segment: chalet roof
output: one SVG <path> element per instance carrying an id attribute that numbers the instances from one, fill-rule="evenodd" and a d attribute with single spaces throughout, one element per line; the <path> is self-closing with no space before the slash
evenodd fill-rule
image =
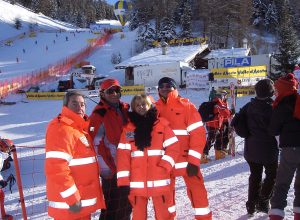
<path id="1" fill-rule="evenodd" d="M 224 58 L 229 57 L 241 57 L 248 56 L 250 51 L 250 48 L 234 48 L 230 49 L 222 49 L 212 50 L 208 55 L 203 58 L 205 59 Z"/>
<path id="2" fill-rule="evenodd" d="M 124 61 L 119 64 L 115 65 L 116 70 L 117 69 L 122 69 L 128 67 L 143 66 L 159 64 L 177 62 L 184 62 L 188 63 L 189 62 L 199 53 L 203 52 L 208 46 L 207 44 L 202 44 L 204 45 L 199 45 L 177 46 L 169 47 L 168 46 L 166 55 L 162 55 L 162 48 L 156 48 L 150 49 L 144 52 L 130 58 Z"/>

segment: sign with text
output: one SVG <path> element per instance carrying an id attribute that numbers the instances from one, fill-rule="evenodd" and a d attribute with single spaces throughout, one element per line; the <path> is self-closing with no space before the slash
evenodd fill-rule
<path id="1" fill-rule="evenodd" d="M 263 66 L 252 66 L 246 67 L 226 68 L 222 68 L 212 69 L 211 71 L 214 75 L 215 80 L 216 79 L 227 78 L 249 78 L 266 77 L 267 75 L 267 68 L 264 64 Z"/>
<path id="2" fill-rule="evenodd" d="M 133 86 L 122 86 L 122 95 L 136 95 L 143 94 L 145 93 L 145 89 L 144 85 L 137 85 Z"/>
<path id="3" fill-rule="evenodd" d="M 236 67 L 247 66 L 251 66 L 251 57 L 233 57 L 231 58 L 225 58 L 224 61 L 224 66 L 225 68 Z"/>

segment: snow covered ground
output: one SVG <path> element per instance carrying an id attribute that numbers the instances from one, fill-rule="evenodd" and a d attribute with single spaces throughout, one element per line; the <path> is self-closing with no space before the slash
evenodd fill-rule
<path id="1" fill-rule="evenodd" d="M 4 101 L 15 101 L 16 105 L 0 105 L 0 137 L 12 139 L 17 146 L 28 216 L 32 219 L 48 219 L 45 192 L 45 180 L 43 166 L 45 154 L 44 149 L 46 128 L 49 121 L 59 113 L 62 105 L 62 101 L 36 100 L 30 101 L 22 94 L 8 96 Z M 209 198 L 210 207 L 213 212 L 213 219 L 220 220 L 240 220 L 247 219 L 245 204 L 247 196 L 249 169 L 243 157 L 243 140 L 237 137 L 237 153 L 235 157 L 228 156 L 222 160 L 215 161 L 213 150 L 210 151 L 212 160 L 209 164 L 201 165 L 201 171 L 204 176 Z M 52 33 L 43 33 L 32 39 L 26 38 L 19 39 L 10 47 L 0 47 L 0 81 L 9 76 L 15 76 L 44 67 L 77 51 L 87 43 L 86 39 L 90 38 L 89 33 L 82 33 L 82 37 L 77 36 L 73 38 L 68 26 L 66 28 L 67 32 L 64 32 L 61 41 L 54 45 L 53 40 L 56 36 Z M 134 32 L 125 32 L 125 38 L 121 39 L 120 34 L 115 34 L 109 42 L 87 59 L 96 66 L 98 74 L 107 74 L 118 79 L 124 84 L 124 74 L 120 71 L 115 71 L 111 62 L 111 54 L 120 52 L 124 60 L 133 55 L 133 46 Z M 178 178 L 176 184 L 176 195 L 178 220 L 193 220 L 193 214 L 189 200 L 187 196 L 182 178 Z M 16 185 L 14 185 L 12 194 L 6 189 L 5 207 L 8 213 L 14 215 L 15 219 L 22 219 L 18 193 Z M 193 90 L 180 90 L 181 95 L 188 98 L 197 106 L 208 99 L 208 90 L 199 91 Z M 0 41 L 17 34 L 13 28 L 3 23 L 4 11 L 2 6 L 8 7 L 6 2 L 0 0 L 0 32 L 7 34 Z M 288 205 L 286 209 L 286 219 L 293 219 L 292 207 L 293 195 L 293 190 L 289 190 Z M 251 97 L 237 98 L 237 110 L 252 98 Z M 16 54 L 21 54 L 26 66 L 20 68 L 21 63 L 15 63 Z M 96 103 L 87 99 L 87 114 L 90 114 Z M 42 42 L 50 42 L 49 52 L 56 53 L 48 56 L 45 51 Z M 258 213 L 250 219 L 268 219 L 266 214 Z M 149 204 L 149 219 L 154 219 L 152 206 Z M 122 100 L 129 103 L 132 96 L 123 96 Z M 13 171 L 13 167 L 3 173 L 5 178 Z M 70 34 L 70 39 L 67 43 L 64 39 L 66 34 Z M 20 12 L 16 7 L 10 12 Z M 34 40 L 39 41 L 38 45 L 33 44 Z M 153 94 L 154 99 L 158 99 L 157 94 Z M 25 28 L 18 33 L 25 32 Z M 93 219 L 97 219 L 98 212 Z M 24 47 L 26 52 L 21 52 Z M 47 86 L 52 87 L 53 84 Z"/>

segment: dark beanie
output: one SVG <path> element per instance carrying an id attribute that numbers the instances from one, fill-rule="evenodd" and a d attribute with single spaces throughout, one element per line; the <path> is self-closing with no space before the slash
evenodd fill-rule
<path id="1" fill-rule="evenodd" d="M 177 85 L 176 87 L 176 83 L 174 79 L 168 77 L 165 77 L 161 78 L 158 82 L 158 86 L 161 87 L 162 87 L 164 83 L 166 83 L 170 85 L 175 89 L 176 89 Z"/>
<path id="2" fill-rule="evenodd" d="M 274 84 L 272 80 L 268 79 L 262 79 L 256 83 L 255 88 L 256 96 L 259 98 L 265 98 L 272 97 L 274 93 Z"/>

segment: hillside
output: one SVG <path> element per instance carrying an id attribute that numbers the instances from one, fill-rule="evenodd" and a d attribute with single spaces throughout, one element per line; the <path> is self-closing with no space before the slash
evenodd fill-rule
<path id="1" fill-rule="evenodd" d="M 5 99 L 17 103 L 13 105 L 0 105 L 0 137 L 12 139 L 17 147 L 28 217 L 32 219 L 50 219 L 47 214 L 47 206 L 44 169 L 45 150 L 44 149 L 46 128 L 51 119 L 57 116 L 61 112 L 62 100 L 27 100 L 24 94 L 12 94 Z M 44 18 L 44 28 L 52 32 L 38 32 L 34 38 L 29 37 L 17 38 L 11 46 L 0 46 L 0 82 L 6 81 L 8 77 L 21 76 L 29 72 L 43 68 L 75 53 L 87 45 L 87 39 L 94 38 L 94 34 L 85 29 L 78 29 L 74 30 L 72 26 L 42 16 L 34 15 L 29 12 L 21 12 L 28 15 L 21 19 L 28 20 L 34 16 L 38 19 Z M 204 177 L 209 199 L 210 207 L 213 213 L 213 220 L 244 220 L 249 219 L 246 213 L 245 203 L 247 199 L 247 193 L 249 170 L 248 166 L 243 157 L 243 139 L 237 137 L 237 153 L 235 157 L 229 156 L 222 160 L 214 161 L 214 152 L 212 148 L 209 156 L 212 160 L 209 164 L 200 165 Z M 136 33 L 127 31 L 123 39 L 120 33 L 113 34 L 112 38 L 86 59 L 95 65 L 99 74 L 106 74 L 119 80 L 123 86 L 124 78 L 124 71 L 115 71 L 111 61 L 111 54 L 120 52 L 123 60 L 127 59 L 135 53 L 134 48 Z M 183 179 L 179 177 L 176 182 L 176 196 L 178 220 L 188 220 L 193 219 L 193 210 L 187 197 Z M 13 215 L 15 219 L 22 219 L 18 188 L 14 185 L 11 193 L 5 187 L 5 206 L 7 213 Z M 208 90 L 179 89 L 179 93 L 184 97 L 189 98 L 197 107 L 204 101 L 208 100 Z M 9 10 L 10 21 L 19 16 L 21 8 L 0 0 L 0 18 L 6 17 Z M 7 18 L 0 21 L 1 39 L 5 39 L 13 37 L 24 32 L 26 28 L 16 33 Z M 288 205 L 286 209 L 286 219 L 293 219 L 292 203 L 294 190 L 290 189 L 288 197 Z M 251 97 L 246 97 L 237 99 L 237 110 L 249 101 Z M 91 113 L 96 104 L 87 98 L 87 114 Z M 263 220 L 268 218 L 266 214 L 256 213 L 252 220 Z M 154 210 L 150 203 L 148 213 L 148 219 L 154 219 Z M 14 173 L 14 166 L 1 174 L 5 179 L 10 173 Z M 132 96 L 123 95 L 122 100 L 130 103 Z M 51 87 L 54 83 L 42 82 L 43 86 Z M 94 214 L 93 219 L 98 219 L 99 213 Z M 153 94 L 154 99 L 158 99 L 158 94 Z M 16 56 L 19 56 L 20 62 L 16 62 Z M 60 33 L 58 29 L 66 30 Z M 6 33 L 4 38 L 1 33 Z M 7 7 L 4 11 L 2 6 Z M 96 103 L 99 98 L 95 98 Z M 48 50 L 45 49 L 48 44 Z"/>

